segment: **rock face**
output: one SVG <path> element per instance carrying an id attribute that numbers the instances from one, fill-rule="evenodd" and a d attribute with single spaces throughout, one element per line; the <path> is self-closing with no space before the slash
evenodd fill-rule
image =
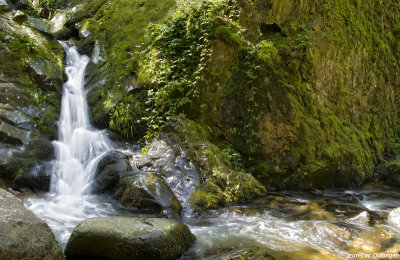
<path id="1" fill-rule="evenodd" d="M 0 189 L 0 259 L 20 260 L 37 259 L 64 259 L 62 248 L 55 239 L 54 235 L 48 225 L 24 207 L 23 203 L 16 197 L 2 189 Z"/>
<path id="2" fill-rule="evenodd" d="M 53 155 L 42 144 L 44 139 L 51 146 L 49 139 L 54 139 L 57 135 L 56 122 L 59 112 L 59 96 L 63 80 L 63 59 L 64 53 L 60 44 L 49 35 L 44 33 L 46 25 L 43 20 L 29 17 L 20 12 L 15 13 L 7 6 L 0 2 L 0 113 L 0 178 L 5 180 L 11 184 L 16 182 L 15 178 L 25 175 L 36 175 L 40 170 L 34 168 L 44 161 L 51 160 Z M 49 157 L 43 158 L 34 146 L 42 147 Z M 48 185 L 41 183 L 37 185 L 32 183 L 28 186 L 40 186 L 39 190 L 46 189 Z M 30 1 L 18 1 L 21 5 Z M 18 182 L 25 185 L 26 180 Z M 47 178 L 43 175 L 40 179 Z"/>
<path id="3" fill-rule="evenodd" d="M 210 141 L 222 146 L 227 144 L 244 157 L 243 164 L 261 183 L 275 188 L 298 188 L 298 190 L 359 184 L 370 178 L 388 143 L 399 135 L 397 128 L 399 109 L 395 101 L 399 91 L 396 86 L 399 84 L 398 61 L 400 56 L 397 13 L 400 11 L 395 1 L 363 0 L 361 4 L 341 0 L 331 4 L 323 1 L 240 1 L 233 5 L 240 11 L 234 25 L 222 17 L 215 17 L 215 30 L 194 38 L 202 39 L 211 33 L 211 61 L 205 64 L 207 73 L 200 73 L 205 82 L 199 83 L 200 97 L 181 109 L 189 117 L 202 125 L 210 134 Z M 176 33 L 167 36 L 162 33 L 159 38 L 146 42 L 142 29 L 150 23 L 163 23 L 159 20 L 174 11 L 175 1 L 147 1 L 143 4 L 126 0 L 105 4 L 92 17 L 76 25 L 81 35 L 88 36 L 80 42 L 83 45 L 94 45 L 97 40 L 101 56 L 105 59 L 100 64 L 105 75 L 108 76 L 104 84 L 89 94 L 89 103 L 98 124 L 104 126 L 111 120 L 115 126 L 119 115 L 124 114 L 120 127 L 113 127 L 126 134 L 140 135 L 138 119 L 146 115 L 148 104 L 153 104 L 154 100 L 148 100 L 147 91 L 154 91 L 166 84 L 153 85 L 163 74 L 161 70 L 184 73 L 170 76 L 174 81 L 189 79 L 197 82 L 193 69 L 176 68 L 176 54 L 166 67 L 159 66 L 160 58 L 168 57 L 169 53 L 183 53 L 175 50 L 189 49 L 188 42 L 180 40 L 180 31 L 173 31 L 183 23 L 190 24 L 187 13 L 195 12 L 195 9 L 181 11 L 174 17 L 172 14 L 168 22 L 162 25 Z M 161 107 L 154 109 L 155 112 L 166 111 L 165 103 L 175 103 L 170 100 L 158 102 Z M 160 93 L 154 96 L 174 97 L 176 93 Z M 229 1 L 221 1 L 221 9 L 227 8 Z M 176 49 L 170 43 L 172 39 L 177 42 Z M 125 30 L 114 30 L 120 24 Z M 119 92 L 111 87 L 119 84 Z M 185 31 L 188 35 L 199 31 Z M 162 42 L 163 34 L 168 41 Z M 182 54 L 182 61 L 188 55 Z M 138 57 L 135 53 L 143 53 Z"/>
<path id="4" fill-rule="evenodd" d="M 182 255 L 189 247 L 195 238 L 191 233 L 187 226 L 177 221 L 162 219 L 144 219 L 117 217 L 106 217 L 89 219 L 82 222 L 75 228 L 66 246 L 65 253 L 67 259 L 143 259 L 175 259 Z"/>

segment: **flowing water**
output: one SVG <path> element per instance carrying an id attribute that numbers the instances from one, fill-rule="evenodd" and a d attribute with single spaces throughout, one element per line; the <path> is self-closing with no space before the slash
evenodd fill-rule
<path id="1" fill-rule="evenodd" d="M 397 253 L 400 248 L 400 235 L 399 230 L 386 221 L 388 212 L 395 207 L 400 207 L 400 190 L 381 186 L 370 186 L 362 189 L 346 190 L 330 190 L 311 193 L 290 192 L 272 193 L 265 197 L 240 205 L 215 210 L 201 216 L 187 217 L 183 219 L 198 238 L 182 259 L 231 259 L 246 252 L 261 253 L 256 259 L 261 258 L 263 252 L 269 252 L 278 259 L 338 259 L 355 258 L 353 254 L 368 253 Z M 59 140 L 54 142 L 58 157 L 53 163 L 53 169 L 50 193 L 39 198 L 32 198 L 25 201 L 26 206 L 50 225 L 61 245 L 65 245 L 74 227 L 82 220 L 93 217 L 115 215 L 133 215 L 133 213 L 119 209 L 116 203 L 105 196 L 95 196 L 90 194 L 90 186 L 97 164 L 104 154 L 114 149 L 111 141 L 100 131 L 91 126 L 84 87 L 85 69 L 89 61 L 89 57 L 80 55 L 75 48 L 62 44 L 67 51 L 66 66 L 68 80 L 63 87 L 62 107 L 59 123 Z M 370 221 L 365 223 L 354 221 L 353 217 L 366 211 L 370 216 Z"/>
<path id="2" fill-rule="evenodd" d="M 32 211 L 47 222 L 53 230 L 61 244 L 65 244 L 73 228 L 82 220 L 92 217 L 117 214 L 112 205 L 111 201 L 103 197 L 90 195 L 90 185 L 98 162 L 105 154 L 113 149 L 113 144 L 102 131 L 93 128 L 90 123 L 89 111 L 86 100 L 86 94 L 84 89 L 85 69 L 89 61 L 89 57 L 79 54 L 75 47 L 70 47 L 63 43 L 62 44 L 66 51 L 66 72 L 68 79 L 63 88 L 60 118 L 58 124 L 59 136 L 58 141 L 53 142 L 56 152 L 57 158 L 53 163 L 50 193 L 42 198 L 38 199 L 27 199 L 24 204 Z"/>
<path id="3" fill-rule="evenodd" d="M 272 255 L 278 259 L 341 259 L 360 258 L 369 255 L 387 259 L 399 256 L 400 244 L 400 229 L 385 221 L 390 210 L 396 207 L 400 207 L 400 190 L 382 186 L 367 186 L 362 189 L 348 190 L 329 190 L 316 193 L 285 192 L 279 193 L 273 193 L 268 196 L 248 203 L 244 206 L 234 206 L 213 211 L 205 216 L 185 220 L 189 225 L 193 233 L 197 236 L 197 240 L 193 246 L 182 259 L 231 259 L 242 254 L 247 251 L 255 250 L 257 252 L 270 251 Z M 369 212 L 371 219 L 369 223 L 359 223 L 351 218 L 365 211 Z"/>

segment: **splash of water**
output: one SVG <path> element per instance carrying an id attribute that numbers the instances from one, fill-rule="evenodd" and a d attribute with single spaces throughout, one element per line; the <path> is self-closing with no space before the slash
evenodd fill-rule
<path id="1" fill-rule="evenodd" d="M 106 202 L 105 198 L 99 198 L 90 194 L 90 185 L 98 163 L 103 156 L 113 148 L 113 144 L 102 131 L 97 130 L 91 126 L 88 107 L 84 87 L 85 69 L 90 60 L 87 56 L 79 54 L 75 47 L 69 47 L 66 43 L 61 43 L 66 51 L 66 72 L 68 79 L 63 86 L 63 92 L 60 118 L 58 123 L 59 139 L 53 142 L 57 157 L 53 164 L 50 193 L 43 198 L 26 200 L 25 204 L 28 208 L 48 223 L 55 233 L 57 238 L 63 246 L 66 242 L 73 228 L 82 220 L 92 217 L 116 214 L 110 203 Z"/>

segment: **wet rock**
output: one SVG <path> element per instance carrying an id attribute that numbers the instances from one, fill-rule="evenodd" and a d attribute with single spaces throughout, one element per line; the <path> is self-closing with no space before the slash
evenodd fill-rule
<path id="1" fill-rule="evenodd" d="M 114 192 L 118 185 L 120 180 L 121 176 L 128 174 L 132 174 L 132 168 L 129 161 L 129 157 L 121 152 L 117 151 L 112 151 L 107 154 L 99 161 L 96 172 L 94 177 L 93 190 L 94 193 L 99 193 Z"/>
<path id="2" fill-rule="evenodd" d="M 30 26 L 41 32 L 45 33 L 50 35 L 51 34 L 50 27 L 44 20 L 36 18 L 29 16 L 27 16 L 27 20 Z"/>
<path id="3" fill-rule="evenodd" d="M 0 259 L 64 259 L 62 249 L 56 240 L 49 226 L 44 221 L 40 219 L 31 212 L 25 208 L 22 202 L 14 196 L 4 190 L 0 189 Z"/>
<path id="4" fill-rule="evenodd" d="M 119 199 L 122 205 L 129 208 L 147 209 L 161 212 L 170 218 L 180 219 L 181 206 L 171 189 L 162 178 L 153 172 L 142 172 L 137 170 L 133 170 L 128 156 L 118 151 L 111 151 L 101 159 L 97 167 L 94 179 L 93 188 L 93 193 L 108 193 L 112 194 L 114 198 Z"/>
<path id="5" fill-rule="evenodd" d="M 358 224 L 365 225 L 369 225 L 371 221 L 371 219 L 370 214 L 366 211 L 364 211 L 359 214 L 351 218 L 347 219 L 347 221 Z"/>
<path id="6" fill-rule="evenodd" d="M 171 220 L 154 218 L 150 219 L 115 217 L 106 217 L 104 218 L 94 218 L 83 221 L 75 228 L 66 246 L 65 253 L 67 259 L 127 259 L 175 259 L 182 255 L 189 247 L 195 238 L 185 224 Z"/>
<path id="7" fill-rule="evenodd" d="M 6 4 L 2 2 L 0 2 L 0 13 L 3 12 L 10 12 L 12 9 Z"/>
<path id="8" fill-rule="evenodd" d="M 33 190 L 34 191 L 44 191 L 46 192 L 50 190 L 51 175 L 53 171 L 53 164 L 50 162 L 45 162 L 45 163 L 38 165 L 33 166 L 33 167 L 30 171 L 25 174 L 23 174 L 16 176 L 14 180 L 17 187 L 27 187 Z"/>
<path id="9" fill-rule="evenodd" d="M 120 200 L 122 205 L 129 207 L 134 207 L 144 209 L 149 209 L 162 211 L 168 218 L 180 219 L 181 209 L 181 205 L 171 189 L 162 178 L 161 178 L 155 173 L 149 172 L 147 173 L 139 174 L 133 177 L 131 176 L 123 181 L 125 189 Z"/>
<path id="10" fill-rule="evenodd" d="M 391 210 L 388 216 L 388 220 L 391 224 L 395 225 L 395 226 L 400 228 L 400 208 L 396 208 L 392 210 Z"/>
<path id="11" fill-rule="evenodd" d="M 73 29 L 77 26 L 79 22 L 86 18 L 93 16 L 106 0 L 84 0 L 70 8 L 64 9 L 58 11 L 50 21 L 50 30 L 53 35 L 58 39 L 62 38 L 66 38 L 73 34 Z"/>
<path id="12" fill-rule="evenodd" d="M 58 39 L 68 36 L 71 32 L 70 31 L 66 26 L 67 20 L 67 13 L 65 12 L 58 12 L 50 21 L 50 31 L 53 35 L 55 37 Z"/>
<path id="13" fill-rule="evenodd" d="M 191 160 L 185 151 L 176 143 L 170 142 L 166 139 L 159 138 L 159 139 L 153 142 L 147 153 L 136 160 L 136 165 L 139 170 L 146 172 L 156 172 L 159 176 L 163 178 L 168 185 L 175 193 L 184 207 L 187 203 L 190 197 L 196 190 L 200 183 L 200 178 Z"/>
<path id="14" fill-rule="evenodd" d="M 17 22 L 17 23 L 21 23 L 25 21 L 26 21 L 27 17 L 27 15 L 23 12 L 19 10 L 13 15 L 13 20 Z"/>
<path id="15" fill-rule="evenodd" d="M 24 151 L 15 155 L 4 164 L 4 170 L 0 173 L 0 177 L 13 180 L 15 184 L 16 188 L 28 187 L 36 191 L 48 191 L 50 183 L 50 176 L 52 172 L 52 165 L 50 162 L 55 156 L 54 148 L 52 144 L 48 139 L 43 138 L 39 138 L 27 144 Z"/>

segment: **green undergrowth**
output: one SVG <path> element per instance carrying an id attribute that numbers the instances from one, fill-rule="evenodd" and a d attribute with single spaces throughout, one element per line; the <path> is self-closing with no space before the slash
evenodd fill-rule
<path id="1" fill-rule="evenodd" d="M 101 55 L 107 58 L 98 65 L 100 76 L 107 79 L 104 85 L 92 91 L 88 96 L 90 105 L 92 103 L 92 112 L 95 123 L 102 127 L 109 127 L 116 132 L 127 138 L 132 138 L 138 136 L 143 136 L 142 132 L 145 125 L 142 118 L 146 109 L 145 98 L 147 94 L 147 90 L 138 85 L 137 79 L 138 61 L 140 54 L 147 47 L 142 43 L 146 42 L 146 28 L 152 23 L 156 23 L 164 18 L 175 6 L 175 0 L 158 1 L 154 0 L 147 1 L 139 0 L 132 1 L 128 0 L 119 0 L 111 2 L 105 2 L 99 9 L 94 16 L 82 22 L 83 26 L 91 32 L 91 36 L 87 39 L 85 39 L 83 44 L 90 44 L 96 41 L 102 47 Z M 133 86 L 137 89 L 134 94 L 128 93 L 125 88 Z"/>
<path id="2" fill-rule="evenodd" d="M 148 37 L 150 46 L 141 63 L 145 64 L 139 74 L 138 82 L 152 83 L 152 87 L 148 91 L 147 101 L 149 116 L 145 118 L 150 129 L 145 138 L 150 139 L 155 136 L 162 125 L 167 122 L 179 120 L 186 117 L 185 110 L 194 100 L 199 98 L 201 85 L 205 83 L 206 70 L 212 53 L 213 41 L 219 37 L 242 46 L 242 40 L 235 32 L 239 32 L 239 27 L 236 21 L 238 14 L 233 4 L 223 1 L 196 1 L 198 2 L 181 4 L 176 12 L 162 23 L 150 27 Z"/>

